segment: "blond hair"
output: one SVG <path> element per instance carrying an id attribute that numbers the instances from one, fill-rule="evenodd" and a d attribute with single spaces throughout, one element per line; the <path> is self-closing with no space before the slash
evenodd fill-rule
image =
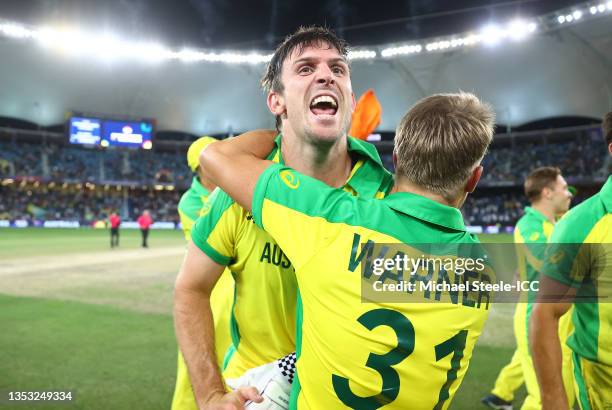
<path id="1" fill-rule="evenodd" d="M 456 94 L 438 94 L 422 99 L 413 106 L 400 121 L 396 131 L 394 150 L 397 156 L 396 171 L 398 179 L 404 178 L 409 182 L 449 199 L 455 198 L 468 180 L 473 169 L 482 159 L 493 137 L 495 114 L 489 105 L 480 101 L 476 96 L 470 93 L 461 92 Z"/>

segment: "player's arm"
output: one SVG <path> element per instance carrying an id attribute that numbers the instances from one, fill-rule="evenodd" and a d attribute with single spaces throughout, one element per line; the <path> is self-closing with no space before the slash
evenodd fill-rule
<path id="1" fill-rule="evenodd" d="M 542 276 L 538 298 L 530 319 L 530 342 L 534 366 L 540 389 L 543 410 L 569 410 L 566 393 L 564 388 L 562 376 L 562 353 L 558 330 L 559 318 L 570 309 L 576 290 L 546 276 Z"/>
<path id="2" fill-rule="evenodd" d="M 213 399 L 225 394 L 225 388 L 218 367 L 215 352 L 213 318 L 210 303 L 210 296 L 214 286 L 224 270 L 224 266 L 218 264 L 211 259 L 190 241 L 188 245 L 188 249 L 175 284 L 174 295 L 174 317 L 175 327 L 178 343 L 186 363 L 197 402 L 200 408 Z"/>
<path id="3" fill-rule="evenodd" d="M 225 267 L 215 262 L 197 247 L 193 242 L 189 242 L 187 252 L 175 284 L 174 301 L 174 316 L 177 339 L 188 369 L 195 397 L 199 408 L 214 409 L 241 409 L 246 400 L 260 401 L 261 397 L 254 388 L 243 388 L 231 393 L 227 394 L 217 363 L 215 352 L 214 333 L 214 326 L 210 300 L 211 292 Z"/>
<path id="4" fill-rule="evenodd" d="M 257 182 L 260 176 L 273 162 L 264 160 L 274 148 L 274 141 L 275 133 L 268 130 L 259 130 L 245 133 L 235 138 L 223 140 L 207 146 L 200 156 L 200 164 L 213 183 L 217 185 L 245 209 L 251 210 L 253 194 Z"/>

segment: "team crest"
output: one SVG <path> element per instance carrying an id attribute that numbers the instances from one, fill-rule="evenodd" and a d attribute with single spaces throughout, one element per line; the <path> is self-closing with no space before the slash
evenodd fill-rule
<path id="1" fill-rule="evenodd" d="M 299 187 L 300 183 L 299 178 L 290 170 L 284 170 L 280 172 L 280 177 L 283 182 L 290 188 L 292 189 L 296 189 Z"/>

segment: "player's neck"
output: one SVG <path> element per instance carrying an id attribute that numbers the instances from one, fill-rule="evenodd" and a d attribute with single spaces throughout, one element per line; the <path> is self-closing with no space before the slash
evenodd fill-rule
<path id="1" fill-rule="evenodd" d="M 342 138 L 331 144 L 314 144 L 295 137 L 293 138 L 284 136 L 281 146 L 282 157 L 285 164 L 290 166 L 299 172 L 317 179 L 333 187 L 340 187 L 345 184 L 350 174 L 352 168 L 351 159 L 348 153 L 347 138 Z"/>
<path id="2" fill-rule="evenodd" d="M 539 212 L 546 217 L 546 219 L 552 223 L 555 223 L 555 214 L 554 210 L 547 206 L 546 205 L 546 204 L 542 202 L 537 202 L 539 203 L 532 203 L 531 207 Z"/>
<path id="3" fill-rule="evenodd" d="M 439 194 L 430 191 L 424 188 L 410 182 L 402 179 L 397 179 L 391 193 L 402 192 L 406 192 L 416 194 L 425 197 L 434 201 L 450 207 L 460 208 L 463 202 L 462 198 L 458 198 L 450 200 Z"/>

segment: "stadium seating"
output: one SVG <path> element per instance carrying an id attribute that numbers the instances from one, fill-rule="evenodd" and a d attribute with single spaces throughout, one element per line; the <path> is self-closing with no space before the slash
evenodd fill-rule
<path id="1" fill-rule="evenodd" d="M 192 175 L 185 163 L 185 152 L 189 142 L 177 142 L 169 148 L 152 150 L 90 149 L 67 145 L 60 133 L 54 140 L 43 143 L 19 142 L 19 138 L 0 140 L 0 180 L 4 180 L 0 194 L 0 219 L 69 219 L 87 223 L 106 216 L 111 209 L 120 209 L 125 216 L 135 218 L 142 209 L 150 209 L 155 220 L 173 221 L 177 219 L 176 206 L 181 193 L 189 187 Z M 474 225 L 513 225 L 521 215 L 526 202 L 521 189 L 522 181 L 533 168 L 546 165 L 559 166 L 570 184 L 592 184 L 597 177 L 605 174 L 605 152 L 599 148 L 602 140 L 600 127 L 580 127 L 569 129 L 497 135 L 493 145 L 483 161 L 485 171 L 477 192 L 468 198 L 463 210 L 467 223 Z M 382 161 L 388 169 L 394 170 L 389 146 L 380 145 Z"/>

